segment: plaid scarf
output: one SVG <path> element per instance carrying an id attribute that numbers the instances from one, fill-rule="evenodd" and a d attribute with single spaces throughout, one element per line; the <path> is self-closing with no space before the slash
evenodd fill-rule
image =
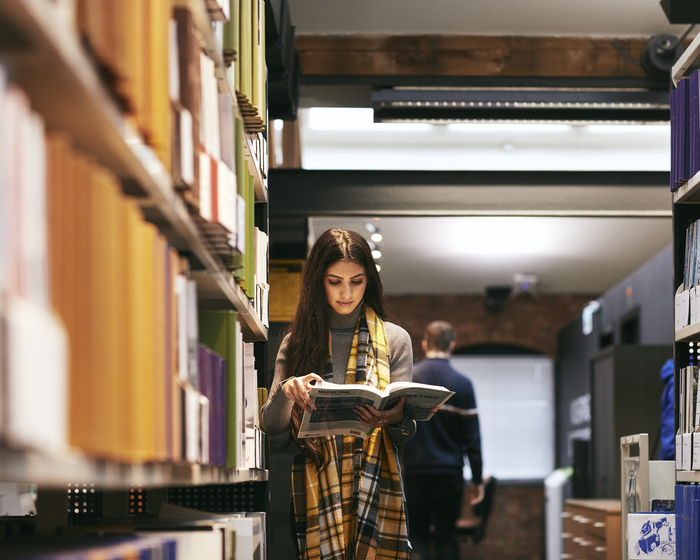
<path id="1" fill-rule="evenodd" d="M 342 456 L 339 460 L 334 437 L 318 438 L 324 457 L 324 464 L 318 469 L 312 460 L 300 453 L 296 455 L 292 471 L 292 479 L 295 527 L 300 560 L 407 560 L 409 555 L 408 534 L 401 476 L 396 451 L 386 431 L 378 428 L 366 439 L 343 436 Z M 390 381 L 386 332 L 382 321 L 371 308 L 365 307 L 360 316 L 354 336 L 346 374 L 346 383 L 369 384 L 383 390 Z M 324 377 L 332 376 L 332 367 L 327 367 Z"/>

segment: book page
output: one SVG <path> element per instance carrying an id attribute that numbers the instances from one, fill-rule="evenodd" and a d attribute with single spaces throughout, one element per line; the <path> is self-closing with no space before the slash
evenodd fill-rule
<path id="1" fill-rule="evenodd" d="M 365 385 L 339 385 L 326 382 L 318 384 L 311 389 L 309 395 L 317 408 L 311 413 L 305 412 L 300 426 L 299 437 L 316 437 L 330 435 L 353 435 L 359 437 L 366 437 L 372 429 L 362 423 L 356 418 L 355 407 L 365 405 L 378 407 L 381 400 L 381 392 L 376 388 Z"/>
<path id="2" fill-rule="evenodd" d="M 436 386 L 432 385 L 408 382 L 398 382 L 388 385 L 387 390 L 391 394 L 381 405 L 380 410 L 392 408 L 404 394 L 406 397 L 406 401 L 404 405 L 404 414 L 417 421 L 428 421 L 434 414 L 454 393 L 441 386 Z"/>

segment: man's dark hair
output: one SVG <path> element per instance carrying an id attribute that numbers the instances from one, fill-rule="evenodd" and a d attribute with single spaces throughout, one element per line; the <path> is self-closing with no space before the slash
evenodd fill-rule
<path id="1" fill-rule="evenodd" d="M 448 352 L 450 348 L 450 344 L 454 341 L 454 331 L 453 327 L 450 323 L 443 321 L 434 321 L 427 325 L 424 332 L 424 338 L 426 341 L 429 350 L 434 350 L 444 352 Z"/>

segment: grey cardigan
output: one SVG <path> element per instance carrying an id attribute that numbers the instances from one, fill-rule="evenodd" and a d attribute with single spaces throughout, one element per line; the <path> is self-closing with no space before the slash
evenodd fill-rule
<path id="1" fill-rule="evenodd" d="M 289 338 L 288 334 L 282 342 L 276 358 L 274 376 L 269 397 L 261 411 L 261 421 L 263 430 L 271 436 L 283 434 L 289 435 L 290 421 L 293 401 L 287 398 L 280 388 L 285 376 L 286 351 Z M 345 383 L 345 376 L 355 328 L 361 311 L 361 305 L 352 314 L 340 315 L 328 307 L 331 336 L 333 371 L 333 383 Z M 391 382 L 412 380 L 413 355 L 410 336 L 401 326 L 385 321 L 387 337 Z M 406 417 L 401 424 L 387 427 L 387 431 L 393 443 L 399 447 L 414 437 L 416 427 L 415 421 Z"/>

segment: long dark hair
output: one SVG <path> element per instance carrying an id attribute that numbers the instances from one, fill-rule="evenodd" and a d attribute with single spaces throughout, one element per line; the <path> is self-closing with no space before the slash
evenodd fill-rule
<path id="1" fill-rule="evenodd" d="M 352 230 L 336 229 L 329 229 L 320 235 L 310 250 L 304 267 L 300 297 L 296 313 L 290 327 L 285 366 L 285 378 L 303 376 L 309 373 L 317 373 L 322 376 L 329 354 L 329 323 L 324 281 L 325 274 L 328 268 L 339 261 L 346 260 L 359 264 L 364 267 L 367 278 L 367 284 L 364 295 L 364 304 L 372 308 L 380 319 L 386 319 L 384 294 L 382 284 L 368 243 L 362 235 Z M 302 438 L 296 440 L 299 447 L 319 464 L 321 460 L 321 454 L 315 440 Z M 292 435 L 296 438 L 303 410 L 295 404 L 292 413 Z"/>

